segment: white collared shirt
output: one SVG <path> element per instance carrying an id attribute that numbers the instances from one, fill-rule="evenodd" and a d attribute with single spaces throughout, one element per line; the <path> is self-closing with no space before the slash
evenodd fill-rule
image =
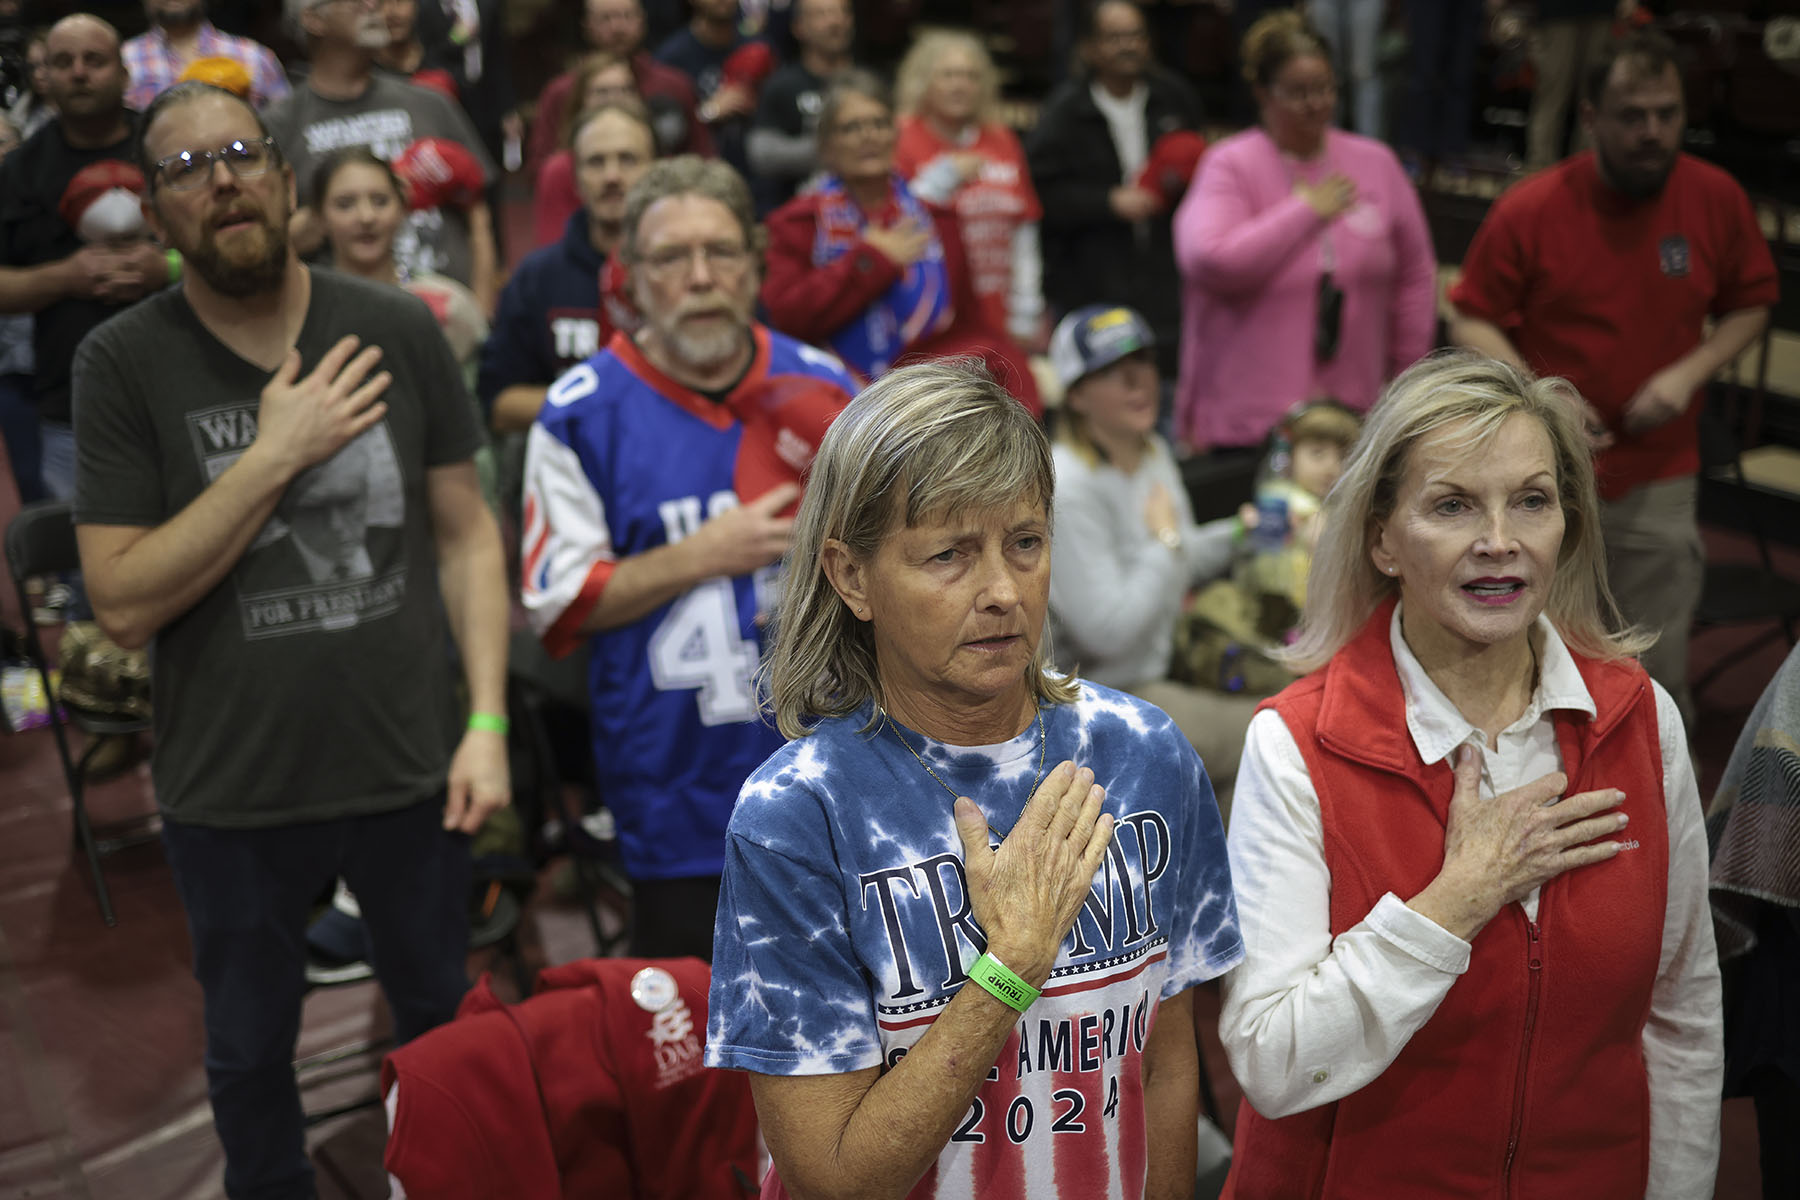
<path id="1" fill-rule="evenodd" d="M 1106 120 L 1121 167 L 1120 185 L 1135 182 L 1148 156 L 1147 108 L 1148 86 L 1141 81 L 1123 98 L 1115 97 L 1096 81 L 1090 84 L 1090 94 L 1097 108 Z"/>
<path id="2" fill-rule="evenodd" d="M 1250 724 L 1227 839 L 1246 959 L 1224 979 L 1220 1034 L 1235 1074 L 1259 1114 L 1277 1118 L 1343 1099 L 1379 1076 L 1432 1014 L 1469 963 L 1470 945 L 1387 893 L 1360 923 L 1333 939 L 1330 934 L 1330 887 L 1319 806 L 1299 747 L 1277 711 L 1265 709 Z M 1707 854 L 1702 809 L 1678 710 L 1662 686 L 1654 684 L 1668 826 L 1670 872 L 1659 969 L 1643 1040 L 1650 1092 L 1649 1198 L 1700 1200 L 1711 1196 L 1717 1163 L 1723 1050 L 1719 976 L 1707 891 Z M 1441 762 L 1467 742 L 1481 757 L 1481 797 L 1491 798 L 1562 767 L 1551 713 L 1558 708 L 1594 713 L 1596 707 L 1571 655 L 1547 618 L 1540 616 L 1532 634 L 1541 640 L 1539 684 L 1524 715 L 1500 734 L 1493 749 L 1432 682 L 1403 639 L 1396 607 L 1389 636 L 1405 698 L 1408 730 L 1425 763 Z M 1522 903 L 1533 919 L 1538 897 L 1535 891 Z"/>

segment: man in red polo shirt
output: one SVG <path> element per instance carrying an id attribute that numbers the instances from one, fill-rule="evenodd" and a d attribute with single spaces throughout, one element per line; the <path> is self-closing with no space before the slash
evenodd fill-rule
<path id="1" fill-rule="evenodd" d="M 1579 390 L 1596 462 L 1611 588 L 1625 618 L 1661 634 L 1643 665 L 1676 699 L 1691 730 L 1694 715 L 1686 681 L 1688 630 L 1700 595 L 1703 557 L 1696 517 L 1700 388 L 1762 333 L 1779 290 L 1773 260 L 1743 188 L 1724 171 L 1679 152 L 1685 113 L 1673 46 L 1659 34 L 1638 32 L 1610 46 L 1585 81 L 1580 119 L 1594 146 L 1519 184 L 1497 200 L 1471 245 L 1453 291 L 1452 340 L 1543 374 L 1564 376 Z"/>

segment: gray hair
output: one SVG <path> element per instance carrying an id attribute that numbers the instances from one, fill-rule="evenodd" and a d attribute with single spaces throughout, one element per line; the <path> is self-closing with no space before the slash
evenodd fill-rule
<path id="1" fill-rule="evenodd" d="M 734 169 L 722 161 L 703 159 L 690 153 L 656 161 L 631 189 L 626 198 L 619 252 L 624 262 L 638 261 L 637 232 L 645 211 L 660 201 L 674 196 L 690 194 L 715 200 L 729 210 L 741 228 L 746 245 L 755 256 L 761 253 L 762 231 L 755 219 L 753 202 L 747 185 Z"/>
<path id="2" fill-rule="evenodd" d="M 1402 373 L 1384 390 L 1326 503 L 1324 522 L 1312 562 L 1298 639 L 1280 655 L 1286 665 L 1303 672 L 1319 668 L 1356 634 L 1382 601 L 1398 591 L 1398 582 L 1376 569 L 1370 551 L 1377 525 L 1392 514 L 1411 450 L 1417 443 L 1450 426 L 1467 425 L 1457 448 L 1477 449 L 1489 444 L 1507 419 L 1519 413 L 1539 421 L 1551 441 L 1565 531 L 1545 612 L 1560 635 L 1577 652 L 1608 660 L 1637 654 L 1655 641 L 1654 634 L 1623 626 L 1606 580 L 1599 508 L 1591 455 L 1577 412 L 1578 394 L 1564 379 L 1535 377 L 1512 365 L 1463 349 L 1429 355 Z"/>
<path id="3" fill-rule="evenodd" d="M 889 89 L 879 76 L 863 68 L 850 68 L 832 76 L 827 82 L 816 126 L 820 139 L 835 135 L 838 116 L 847 99 L 853 97 L 867 99 L 879 104 L 892 115 L 893 106 Z"/>
<path id="4" fill-rule="evenodd" d="M 770 705 L 780 732 L 791 738 L 806 736 L 821 719 L 851 714 L 868 702 L 884 706 L 872 629 L 850 612 L 825 575 L 821 555 L 828 538 L 843 542 L 857 561 L 869 561 L 894 528 L 1033 501 L 1050 514 L 1054 490 L 1054 469 L 1048 440 L 1027 411 L 975 359 L 925 362 L 891 371 L 862 392 L 831 425 L 811 466 L 797 520 L 766 673 Z M 1067 703 L 1077 697 L 1077 683 L 1049 671 L 1048 643 L 1041 641 L 1024 679 L 1040 703 Z"/>

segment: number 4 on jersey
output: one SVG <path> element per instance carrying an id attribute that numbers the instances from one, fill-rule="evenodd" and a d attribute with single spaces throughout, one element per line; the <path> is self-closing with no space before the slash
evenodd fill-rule
<path id="1" fill-rule="evenodd" d="M 720 578 L 701 583 L 675 602 L 648 642 L 648 655 L 653 684 L 661 691 L 698 689 L 697 702 L 702 723 L 711 726 L 749 721 L 757 716 L 753 677 L 760 657 L 756 644 L 742 637 L 732 580 Z"/>

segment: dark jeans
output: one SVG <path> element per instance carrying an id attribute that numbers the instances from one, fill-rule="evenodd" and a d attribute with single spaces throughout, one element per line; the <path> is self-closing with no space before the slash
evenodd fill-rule
<path id="1" fill-rule="evenodd" d="M 695 957 L 711 963 L 714 927 L 721 885 L 720 876 L 632 881 L 632 912 L 629 955 L 640 958 Z"/>
<path id="2" fill-rule="evenodd" d="M 1466 151 L 1474 115 L 1474 65 L 1482 34 L 1483 10 L 1482 0 L 1407 0 L 1406 17 L 1410 50 L 1407 69 L 1406 99 L 1393 140 L 1400 146 L 1432 159 L 1455 158 Z"/>
<path id="3" fill-rule="evenodd" d="M 305 989 L 306 929 L 314 901 L 342 875 L 359 902 L 370 941 L 372 965 L 393 1013 L 396 1041 L 402 1043 L 451 1018 L 468 984 L 465 971 L 469 877 L 468 838 L 441 830 L 442 796 L 397 811 L 263 829 L 224 829 L 166 821 L 162 837 L 189 924 L 196 974 L 204 993 L 207 1072 L 214 1124 L 226 1155 L 225 1188 L 232 1200 L 313 1196 L 313 1171 L 305 1151 L 303 1115 L 292 1064 Z"/>
<path id="4" fill-rule="evenodd" d="M 1759 1141 L 1759 1159 L 1764 1200 L 1789 1200 L 1800 1193 L 1800 1147 L 1796 1146 L 1794 1134 L 1800 1127 L 1800 1086 L 1777 1066 L 1767 1066 L 1753 1074 L 1746 1086 L 1754 1101 Z"/>
<path id="5" fill-rule="evenodd" d="M 23 503 L 30 504 L 46 498 L 40 475 L 41 453 L 38 417 L 32 394 L 32 376 L 24 374 L 0 374 L 0 438 L 4 439 L 8 460 Z"/>

